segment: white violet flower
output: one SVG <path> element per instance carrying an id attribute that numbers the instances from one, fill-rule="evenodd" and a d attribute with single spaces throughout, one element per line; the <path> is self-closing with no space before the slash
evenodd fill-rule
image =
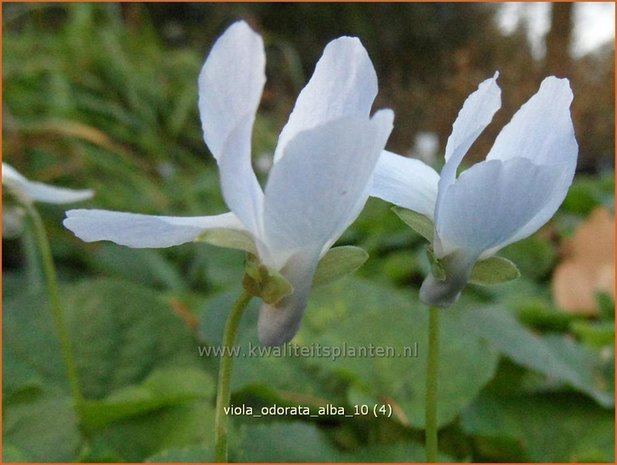
<path id="1" fill-rule="evenodd" d="M 63 204 L 81 201 L 91 198 L 95 193 L 91 190 L 75 190 L 46 184 L 29 180 L 8 164 L 3 162 L 2 165 L 2 185 L 16 200 L 17 204 L 9 203 L 5 203 L 2 213 L 3 236 L 10 238 L 18 236 L 21 232 L 23 227 L 23 219 L 25 212 L 19 203 L 28 203 L 39 202 L 57 204 Z"/>
<path id="2" fill-rule="evenodd" d="M 244 22 L 237 22 L 228 28 L 213 46 L 199 76 L 199 106 L 205 142 L 218 163 L 223 196 L 231 212 L 216 216 L 194 217 L 153 216 L 98 210 L 70 210 L 64 222 L 65 226 L 86 242 L 108 240 L 130 247 L 167 247 L 197 240 L 245 250 L 257 256 L 260 265 L 273 274 L 280 274 L 290 286 L 286 296 L 262 303 L 257 330 L 261 342 L 266 345 L 277 345 L 289 341 L 297 331 L 304 313 L 316 268 L 321 258 L 359 214 L 368 197 L 371 175 L 392 128 L 393 112 L 381 109 L 370 118 L 370 110 L 377 92 L 377 78 L 369 57 L 357 38 L 342 37 L 328 44 L 309 82 L 300 94 L 287 123 L 280 134 L 272 168 L 264 192 L 258 182 L 251 163 L 251 142 L 252 130 L 265 81 L 265 54 L 262 39 Z"/>
<path id="3" fill-rule="evenodd" d="M 501 106 L 501 98 L 496 75 L 482 82 L 477 90 L 468 97 L 455 122 L 445 150 L 445 163 L 440 174 L 420 161 L 406 158 L 384 151 L 376 167 L 371 195 L 422 215 L 433 223 L 424 226 L 428 239 L 432 234 L 432 254 L 437 265 L 423 283 L 420 292 L 420 299 L 428 305 L 448 306 L 454 303 L 470 279 L 476 261 L 480 264 L 505 246 L 530 236 L 550 219 L 563 201 L 574 176 L 578 150 L 569 108 L 573 97 L 568 80 L 547 76 L 537 93 L 522 106 L 497 137 L 485 160 L 456 175 L 457 169 L 467 151 Z"/>

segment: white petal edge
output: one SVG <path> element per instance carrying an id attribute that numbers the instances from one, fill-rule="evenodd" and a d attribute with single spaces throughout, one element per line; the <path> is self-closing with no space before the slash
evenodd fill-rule
<path id="1" fill-rule="evenodd" d="M 438 257 L 444 257 L 458 249 L 486 255 L 487 250 L 494 251 L 514 241 L 538 214 L 546 210 L 547 205 L 551 204 L 554 198 L 563 192 L 563 181 L 567 168 L 566 164 L 556 165 L 537 165 L 524 158 L 516 158 L 505 161 L 492 160 L 479 163 L 462 173 L 455 183 L 448 191 L 442 206 L 442 219 L 436 227 L 440 247 L 434 247 Z"/>
<path id="2" fill-rule="evenodd" d="M 382 151 L 374 171 L 370 192 L 371 196 L 379 198 L 395 205 L 415 211 L 426 216 L 432 220 L 433 218 L 438 189 L 439 175 L 433 168 L 418 160 L 400 156 L 388 151 Z"/>
<path id="3" fill-rule="evenodd" d="M 219 161 L 219 169 L 222 194 L 228 207 L 254 236 L 258 238 L 262 236 L 263 192 L 254 172 L 251 162 L 251 150 L 250 135 L 252 131 L 253 118 L 249 116 L 239 122 L 229 135 L 222 151 L 222 155 Z"/>
<path id="4" fill-rule="evenodd" d="M 250 146 L 250 130 L 260 102 L 265 82 L 265 54 L 262 38 L 250 28 L 246 22 L 240 21 L 231 25 L 214 44 L 203 66 L 198 79 L 199 97 L 198 103 L 205 141 L 216 160 L 220 159 L 230 133 L 237 127 L 240 122 L 248 117 L 251 121 L 248 134 L 244 133 L 242 137 L 248 137 Z"/>
<path id="5" fill-rule="evenodd" d="M 578 147 L 575 137 L 570 111 L 570 105 L 573 99 L 568 79 L 560 79 L 551 76 L 543 80 L 537 93 L 528 100 L 517 112 L 509 123 L 502 129 L 488 155 L 486 160 L 497 159 L 504 160 L 516 157 L 522 157 L 527 158 L 537 164 L 569 163 L 574 174 L 578 151 Z"/>
<path id="6" fill-rule="evenodd" d="M 30 200 L 54 204 L 64 204 L 82 201 L 93 197 L 94 191 L 88 189 L 82 190 L 77 190 L 54 186 L 47 184 L 28 180 L 11 166 L 2 162 L 2 171 L 3 185 L 15 190 Z"/>
<path id="7" fill-rule="evenodd" d="M 305 247 L 321 247 L 336 240 L 359 212 L 359 205 L 366 201 L 370 179 L 376 163 L 392 128 L 393 115 L 390 110 L 383 110 L 376 113 L 372 119 L 353 117 L 344 118 L 297 134 L 287 145 L 284 157 L 273 166 L 265 191 L 264 212 L 264 240 L 269 249 L 278 254 L 269 265 L 278 268 L 287 257 L 286 252 Z"/>
<path id="8" fill-rule="evenodd" d="M 228 213 L 214 216 L 196 217 L 179 217 L 157 216 L 93 209 L 75 209 L 66 212 L 66 217 L 63 223 L 65 227 L 73 232 L 77 237 L 86 242 L 90 242 L 106 240 L 121 245 L 133 248 L 165 248 L 193 241 L 202 233 L 207 230 L 219 229 L 244 230 L 242 225 L 235 215 Z"/>
<path id="9" fill-rule="evenodd" d="M 501 105 L 501 91 L 497 83 L 498 73 L 497 71 L 494 76 L 482 82 L 476 91 L 467 98 L 454 123 L 452 132 L 448 139 L 445 151 L 445 164 L 441 171 L 434 217 L 435 223 L 439 223 L 441 204 L 448 188 L 454 183 L 459 165 L 472 144 L 491 121 L 494 115 Z"/>
<path id="10" fill-rule="evenodd" d="M 350 37 L 342 37 L 332 41 L 326 46 L 310 80 L 301 92 L 287 123 L 280 134 L 274 158 L 275 163 L 284 155 L 286 146 L 292 138 L 302 130 L 310 129 L 330 121 L 349 116 L 368 116 L 378 90 L 377 77 L 371 61 L 359 39 Z"/>

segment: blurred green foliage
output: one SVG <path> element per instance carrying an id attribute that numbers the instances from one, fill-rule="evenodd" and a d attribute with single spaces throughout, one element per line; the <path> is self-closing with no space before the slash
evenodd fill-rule
<path id="1" fill-rule="evenodd" d="M 138 4 L 3 4 L 3 157 L 31 179 L 75 187 L 93 187 L 98 195 L 85 206 L 148 213 L 200 215 L 224 212 L 216 168 L 202 140 L 196 105 L 196 77 L 211 42 L 231 21 L 243 16 L 264 34 L 268 49 L 268 84 L 254 134 L 255 159 L 272 151 L 285 116 L 328 40 L 343 34 L 358 35 L 367 46 L 382 82 L 378 106 L 392 106 L 397 112 L 397 128 L 391 146 L 406 151 L 416 130 L 432 130 L 445 137 L 463 99 L 474 86 L 497 68 L 502 70 L 506 116 L 535 90 L 542 65 L 534 63 L 520 34 L 503 38 L 491 21 L 495 6 L 440 4 L 327 5 L 295 4 L 148 5 Z M 61 209 L 42 206 L 61 279 L 61 291 L 87 403 L 74 413 L 41 281 L 37 252 L 28 235 L 3 243 L 3 461 L 207 461 L 212 459 L 214 387 L 218 362 L 216 356 L 200 356 L 198 347 L 219 345 L 225 318 L 240 290 L 244 254 L 198 243 L 162 250 L 134 250 L 107 243 L 83 244 L 61 227 Z M 502 253 L 521 268 L 521 279 L 494 287 L 469 286 L 459 307 L 444 312 L 440 390 L 441 458 L 445 461 L 614 461 L 614 302 L 603 295 L 597 317 L 569 315 L 556 308 L 549 290 L 551 274 L 560 260 L 560 245 L 597 205 L 613 209 L 614 176 L 601 169 L 612 164 L 612 123 L 579 134 L 584 174 L 578 175 L 560 212 L 539 234 L 506 248 Z M 412 357 L 239 357 L 235 363 L 232 404 L 252 406 L 342 406 L 351 414 L 355 405 L 391 406 L 391 416 L 231 417 L 230 455 L 234 461 L 423 461 L 423 397 L 426 356 L 426 310 L 417 299 L 417 288 L 430 268 L 422 237 L 410 231 L 383 202 L 371 198 L 361 216 L 339 242 L 364 247 L 371 256 L 355 277 L 315 290 L 296 345 L 417 347 Z M 593 114 L 594 122 L 613 118 L 602 80 L 613 65 L 598 55 L 574 63 L 575 117 Z M 242 322 L 238 344 L 245 350 L 256 343 L 257 302 L 253 301 Z M 588 93 L 590 78 L 581 71 L 585 63 L 596 63 L 596 94 Z"/>

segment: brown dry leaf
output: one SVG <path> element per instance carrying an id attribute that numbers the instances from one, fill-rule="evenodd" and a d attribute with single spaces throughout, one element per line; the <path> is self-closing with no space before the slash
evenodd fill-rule
<path id="1" fill-rule="evenodd" d="M 607 208 L 595 208 L 587 220 L 579 226 L 573 237 L 564 243 L 563 252 L 564 259 L 556 268 L 553 275 L 552 286 L 553 296 L 559 308 L 568 313 L 577 313 L 595 315 L 598 311 L 596 299 L 596 294 L 600 292 L 609 293 L 614 299 L 615 293 L 615 252 L 614 219 Z"/>

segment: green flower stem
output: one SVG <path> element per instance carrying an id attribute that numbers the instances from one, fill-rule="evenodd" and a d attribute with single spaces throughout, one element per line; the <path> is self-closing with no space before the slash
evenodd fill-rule
<path id="1" fill-rule="evenodd" d="M 32 221 L 36 241 L 41 257 L 46 286 L 49 296 L 51 309 L 57 336 L 59 340 L 71 392 L 75 405 L 78 411 L 84 399 L 80 385 L 68 330 L 66 324 L 64 313 L 61 305 L 59 296 L 56 272 L 48 239 L 43 222 L 37 210 L 29 202 L 24 202 L 25 206 Z"/>
<path id="2" fill-rule="evenodd" d="M 425 427 L 426 438 L 425 442 L 427 462 L 433 463 L 437 462 L 438 446 L 437 414 L 438 386 L 439 337 L 439 317 L 440 309 L 435 307 L 430 307 L 429 312 L 427 376 L 426 380 Z"/>
<path id="3" fill-rule="evenodd" d="M 235 343 L 238 327 L 242 316 L 246 308 L 252 297 L 253 296 L 245 290 L 235 304 L 227 320 L 224 331 L 223 340 L 223 350 L 220 361 L 217 392 L 217 397 L 215 415 L 215 462 L 227 462 L 227 437 L 228 429 L 227 416 L 225 412 L 225 407 L 229 407 L 231 391 L 231 378 L 233 362 L 233 356 L 232 351 Z"/>

